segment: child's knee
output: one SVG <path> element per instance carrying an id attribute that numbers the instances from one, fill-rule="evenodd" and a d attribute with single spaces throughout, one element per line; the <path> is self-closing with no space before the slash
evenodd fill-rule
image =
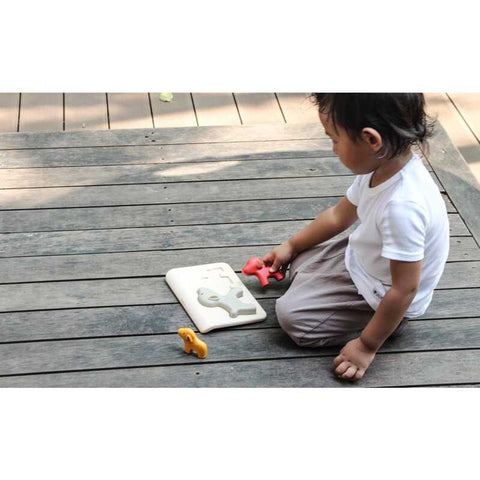
<path id="1" fill-rule="evenodd" d="M 307 347 L 324 347 L 343 346 L 346 342 L 360 334 L 362 330 L 354 331 L 343 331 L 336 326 L 335 312 L 324 310 L 319 310 L 315 315 L 300 308 L 294 296 L 285 295 L 277 300 L 276 305 L 276 309 L 277 319 L 280 326 L 285 332 L 298 346 Z"/>
<path id="2" fill-rule="evenodd" d="M 301 336 L 298 330 L 297 326 L 298 318 L 298 314 L 297 310 L 293 304 L 288 297 L 285 295 L 276 300 L 276 313 L 278 322 L 283 331 L 288 334 L 297 345 L 301 345 Z"/>
<path id="3" fill-rule="evenodd" d="M 294 296 L 283 296 L 276 301 L 276 312 L 279 325 L 286 334 L 299 346 L 322 346 L 322 339 L 324 333 L 320 323 L 315 322 L 315 326 L 312 326 L 311 315 L 299 306 Z"/>

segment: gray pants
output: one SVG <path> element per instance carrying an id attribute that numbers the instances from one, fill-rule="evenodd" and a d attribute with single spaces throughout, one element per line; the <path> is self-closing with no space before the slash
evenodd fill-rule
<path id="1" fill-rule="evenodd" d="M 292 281 L 288 291 L 276 301 L 276 310 L 278 321 L 282 329 L 300 346 L 317 347 L 343 345 L 350 340 L 359 336 L 375 312 L 358 292 L 345 266 L 345 250 L 348 244 L 348 238 L 328 242 L 301 253 L 290 265 L 290 277 Z M 405 319 L 397 330 L 403 329 Z"/>

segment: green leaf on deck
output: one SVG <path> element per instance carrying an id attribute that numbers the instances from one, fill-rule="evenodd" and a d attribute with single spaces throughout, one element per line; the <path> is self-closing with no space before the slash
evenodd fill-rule
<path id="1" fill-rule="evenodd" d="M 160 93 L 159 95 L 159 99 L 164 102 L 171 102 L 173 99 L 173 94 L 171 93 Z"/>

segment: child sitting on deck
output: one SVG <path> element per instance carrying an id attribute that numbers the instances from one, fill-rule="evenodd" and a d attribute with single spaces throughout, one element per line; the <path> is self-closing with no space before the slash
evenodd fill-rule
<path id="1" fill-rule="evenodd" d="M 355 381 L 362 378 L 378 350 L 391 334 L 405 325 L 406 319 L 422 315 L 430 304 L 434 290 L 442 274 L 448 254 L 449 242 L 449 227 L 445 204 L 435 183 L 419 157 L 410 148 L 415 144 L 425 145 L 432 128 L 424 111 L 424 94 L 365 93 L 361 94 L 313 94 L 325 132 L 333 141 L 333 151 L 350 171 L 357 175 L 346 193 L 337 205 L 325 211 L 304 228 L 266 255 L 263 260 L 273 273 L 290 265 L 291 286 L 277 302 L 276 308 L 279 325 L 298 345 L 313 347 L 344 345 L 334 362 L 335 373 L 342 378 Z M 358 218 L 361 223 L 349 237 L 326 242 L 353 225 Z"/>

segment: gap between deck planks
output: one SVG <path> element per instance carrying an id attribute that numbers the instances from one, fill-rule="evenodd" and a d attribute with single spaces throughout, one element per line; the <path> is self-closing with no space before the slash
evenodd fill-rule
<path id="1" fill-rule="evenodd" d="M 460 152 L 466 161 L 477 180 L 480 184 L 480 93 L 426 93 L 427 112 L 439 120 L 446 131 L 453 144 Z"/>
<path id="2" fill-rule="evenodd" d="M 307 93 L 175 93 L 173 102 L 160 102 L 158 93 L 9 93 L 0 93 L 0 132 L 98 129 L 123 128 L 152 128 L 210 125 L 276 123 L 301 123 L 318 121 L 316 110 Z M 428 113 L 441 121 L 453 142 L 463 155 L 476 177 L 480 182 L 480 93 L 425 93 Z M 195 108 L 194 97 L 198 101 Z"/>
<path id="3" fill-rule="evenodd" d="M 161 102 L 157 93 L 0 93 L 0 132 L 39 132 L 50 131 L 99 130 L 125 128 L 144 128 L 183 127 L 221 125 L 244 125 L 264 123 L 301 123 L 314 122 L 318 120 L 314 106 L 306 93 L 174 93 L 173 102 Z"/>
<path id="4" fill-rule="evenodd" d="M 105 303 L 105 299 L 101 300 L 100 308 L 86 309 L 81 309 L 68 307 L 64 310 L 44 311 L 29 311 L 10 313 L 4 313 L 0 315 L 0 319 L 3 320 L 2 326 L 6 325 L 8 330 L 8 324 L 12 325 L 12 319 L 17 319 L 26 322 L 24 325 L 26 328 L 29 324 L 31 328 L 33 326 L 35 321 L 40 321 L 42 326 L 47 326 L 51 321 L 55 321 L 50 330 L 48 328 L 43 332 L 46 334 L 61 335 L 53 338 L 64 338 L 65 340 L 61 341 L 57 340 L 49 343 L 35 342 L 30 342 L 15 344 L 5 344 L 0 346 L 0 358 L 2 354 L 6 360 L 4 374 L 8 375 L 23 372 L 20 374 L 28 373 L 28 369 L 33 365 L 33 369 L 38 368 L 42 368 L 44 372 L 51 368 L 53 357 L 49 357 L 54 350 L 57 358 L 63 358 L 66 362 L 63 368 L 68 368 L 68 364 L 72 369 L 101 368 L 121 368 L 125 367 L 129 368 L 133 366 L 140 367 L 144 364 L 142 359 L 146 356 L 150 358 L 154 358 L 154 354 L 149 352 L 149 348 L 153 352 L 159 348 L 167 354 L 167 360 L 170 362 L 168 342 L 165 344 L 166 339 L 174 339 L 175 335 L 171 335 L 164 338 L 158 338 L 154 335 L 150 337 L 150 332 L 155 332 L 155 324 L 147 322 L 148 314 L 146 318 L 145 315 L 149 312 L 157 312 L 157 314 L 162 311 L 164 315 L 172 312 L 172 310 L 178 314 L 185 314 L 180 310 L 178 309 L 178 305 L 170 302 L 176 302 L 169 291 L 167 296 L 162 299 L 168 303 L 159 306 L 157 305 L 149 305 L 134 307 L 129 306 L 114 308 L 109 308 Z M 448 268 L 461 268 L 457 273 L 453 273 L 449 281 L 449 273 L 445 278 L 446 283 L 444 287 L 448 290 L 439 290 L 434 301 L 439 303 L 432 304 L 433 309 L 432 312 L 437 311 L 437 315 L 448 320 L 442 324 L 442 327 L 450 328 L 450 331 L 436 332 L 443 335 L 432 340 L 431 336 L 435 335 L 435 331 L 431 329 L 432 323 L 428 322 L 436 322 L 435 318 L 431 318 L 427 320 L 418 320 L 412 322 L 415 332 L 424 332 L 420 335 L 413 335 L 412 340 L 414 343 L 408 343 L 399 350 L 400 353 L 388 353 L 390 347 L 386 347 L 385 355 L 395 355 L 399 358 L 404 358 L 407 353 L 404 349 L 432 348 L 431 345 L 438 347 L 440 349 L 446 349 L 458 348 L 462 345 L 460 348 L 467 349 L 464 351 L 471 352 L 471 356 L 467 353 L 467 357 L 474 361 L 475 359 L 475 350 L 470 350 L 473 348 L 478 348 L 477 338 L 475 335 L 478 319 L 472 313 L 472 299 L 478 298 L 477 294 L 478 292 L 477 288 L 471 288 L 472 284 L 465 284 L 468 286 L 464 288 L 458 288 L 452 289 L 452 282 L 455 282 L 455 277 L 460 277 L 468 282 L 474 281 L 475 277 L 475 273 L 472 276 L 471 272 L 473 267 L 473 272 L 475 272 L 476 264 L 475 262 L 463 262 L 465 266 L 462 267 L 453 263 Z M 240 338 L 241 340 L 246 342 L 246 345 L 250 345 L 252 337 L 257 339 L 258 345 L 258 353 L 270 351 L 275 357 L 278 362 L 285 362 L 278 357 L 277 349 L 276 351 L 275 348 L 279 348 L 283 351 L 283 355 L 291 355 L 282 350 L 283 343 L 277 344 L 279 338 L 281 343 L 287 340 L 275 324 L 269 323 L 267 324 L 259 324 L 247 329 L 237 329 L 244 331 L 239 333 L 223 332 L 217 332 L 217 336 L 213 335 L 212 338 L 218 338 L 220 343 L 225 342 L 227 343 L 223 351 L 231 340 L 236 346 Z M 123 302 L 142 301 L 152 302 L 157 303 L 160 299 L 159 294 L 158 283 L 162 278 L 141 278 L 116 279 L 109 280 L 104 280 L 102 285 L 106 286 L 109 285 L 106 292 L 109 296 L 108 290 L 115 294 L 109 298 L 113 299 L 118 297 Z M 94 322 L 90 322 L 91 331 L 87 327 L 87 323 L 82 323 L 81 317 L 84 316 L 84 321 L 89 318 L 93 317 L 97 314 L 103 314 L 109 315 L 110 314 L 114 316 L 115 320 L 101 326 L 107 329 L 99 333 L 101 337 L 110 334 L 117 335 L 121 332 L 131 332 L 129 333 L 120 333 L 120 335 L 129 335 L 129 338 L 124 338 L 125 342 L 118 343 L 118 339 L 98 338 L 100 339 L 85 338 L 83 341 L 79 340 L 66 340 L 70 335 L 77 336 L 82 331 L 84 335 L 88 337 L 95 336 L 95 331 Z M 90 286 L 85 292 L 75 287 L 79 285 L 79 283 L 75 281 L 64 282 L 63 286 L 67 289 L 62 292 L 61 297 L 66 293 L 75 302 L 82 302 L 87 297 L 94 300 L 99 290 L 105 292 L 104 288 L 98 288 L 99 283 L 89 282 Z M 43 288 L 40 283 L 36 285 L 39 286 L 40 290 L 33 294 L 20 295 L 21 298 L 30 298 L 34 297 L 39 299 L 39 302 L 46 302 L 45 305 L 48 305 L 48 296 L 54 302 L 49 304 L 58 306 L 57 300 L 60 298 L 55 291 L 55 288 L 51 289 L 52 284 L 45 283 L 44 286 L 48 288 L 40 291 Z M 269 308 L 271 312 L 273 308 L 273 300 L 282 292 L 282 287 L 276 286 L 268 292 L 259 292 L 258 296 L 262 302 L 267 302 Z M 471 239 L 468 229 L 466 228 L 458 215 L 454 213 L 455 209 L 453 205 L 447 200 L 447 204 L 451 212 L 451 217 L 456 219 L 453 223 L 453 229 L 459 228 L 458 227 L 465 230 L 454 230 L 453 233 L 459 233 L 462 231 L 466 235 L 465 239 Z M 213 233 L 213 238 L 216 239 L 222 237 L 218 237 L 218 227 L 222 227 L 227 235 L 231 235 L 231 230 L 232 226 L 227 225 L 222 225 L 218 226 L 212 225 L 206 229 Z M 298 211 L 302 211 L 305 207 L 305 203 L 298 203 L 296 198 L 296 200 L 290 203 L 293 205 L 298 205 L 291 211 L 292 219 L 298 216 Z M 192 227 L 184 226 L 186 227 L 172 227 L 177 234 L 181 231 L 177 228 L 185 228 L 185 238 L 188 243 L 188 228 L 196 237 L 199 230 L 197 229 L 192 229 Z M 15 365 L 15 361 L 11 362 L 12 355 L 15 356 L 15 352 L 20 352 L 24 352 L 23 361 L 23 366 L 18 364 Z M 309 359 L 308 365 L 318 365 L 318 361 L 327 353 L 323 350 L 317 357 L 313 357 Z M 231 262 L 239 266 L 241 263 L 240 254 L 243 258 L 242 252 L 240 250 L 233 254 Z M 249 363 L 256 363 L 257 369 L 259 365 L 257 362 L 261 362 L 272 361 L 270 360 L 265 360 L 261 357 L 252 362 L 247 358 L 242 361 L 242 364 Z M 208 363 L 207 364 L 195 365 L 192 367 L 202 372 L 206 372 L 209 371 Z M 40 382 L 36 384 L 42 384 L 43 379 L 53 378 L 48 375 L 41 374 L 36 376 L 34 382 Z M 274 236 L 272 238 L 276 239 L 282 235 L 285 235 L 285 231 L 283 232 L 268 231 L 264 233 Z M 171 374 L 178 373 L 179 368 L 185 370 L 188 365 L 180 367 L 170 365 L 169 367 Z M 237 365 L 235 357 L 229 357 L 219 360 L 223 362 L 226 361 L 233 366 Z M 166 142 L 171 141 L 172 135 L 158 136 L 159 141 Z M 269 133 L 267 128 L 257 139 L 260 138 L 264 139 L 270 138 L 271 130 Z M 232 130 L 222 130 L 222 133 L 227 132 L 231 139 L 239 140 Z M 11 296 L 8 289 L 11 287 L 17 287 L 24 288 L 17 285 L 3 285 L 7 289 L 5 292 L 6 294 L 4 298 L 7 298 Z M 192 139 L 198 141 L 198 136 L 189 137 L 186 132 L 181 131 L 185 135 L 182 140 L 192 141 Z M 39 240 L 43 242 L 38 235 L 36 241 L 32 236 L 31 248 L 36 249 L 40 244 L 34 243 Z M 3 378 L 1 384 L 6 385 L 9 381 L 13 382 L 17 381 L 21 381 L 21 379 L 7 378 Z M 298 356 L 302 357 L 306 355 L 315 355 L 311 353 L 303 352 L 297 355 L 296 347 L 293 347 L 294 357 Z M 97 381 L 102 381 L 102 372 L 94 372 L 90 374 L 97 379 Z M 208 215 L 208 211 L 203 213 L 204 215 L 203 220 L 198 220 L 198 213 L 193 212 L 192 217 L 194 220 L 197 216 L 197 221 L 204 222 L 205 220 L 205 215 Z M 476 381 L 470 376 L 466 375 L 467 379 L 460 379 L 466 383 L 473 383 Z M 288 362 L 299 362 L 305 360 L 304 358 L 289 358 Z M 251 290 L 256 290 L 254 285 L 249 278 L 246 282 Z M 442 316 L 449 310 L 445 308 L 446 304 L 451 306 L 450 310 L 451 314 L 448 317 Z M 456 366 L 460 365 L 461 355 L 457 355 L 454 361 Z M 312 178 L 304 177 L 301 181 L 305 182 L 314 180 L 319 181 L 319 178 Z M 67 382 L 75 383 L 75 374 L 69 374 L 70 376 Z M 270 205 L 267 203 L 271 200 L 259 198 L 259 201 L 265 202 L 264 209 L 268 204 L 271 208 L 273 201 Z M 29 148 L 25 142 L 29 139 L 25 136 L 20 143 L 24 147 Z M 298 220 L 290 220 L 290 226 L 293 227 L 298 226 Z M 258 225 L 267 228 L 271 227 L 274 228 L 273 225 L 264 222 Z M 138 337 L 138 328 L 143 328 L 142 332 L 146 334 L 145 336 Z M 157 227 L 148 230 L 154 235 L 159 231 L 155 228 L 164 228 L 162 227 Z M 293 140 L 293 138 L 287 134 L 286 129 L 283 132 L 289 142 Z M 135 245 L 143 245 L 141 241 L 133 241 L 132 246 L 136 249 Z M 88 248 L 95 248 L 95 244 L 92 244 L 90 240 L 87 239 Z M 106 362 L 103 366 L 99 366 L 95 361 L 101 362 L 102 357 Z M 257 215 L 262 212 L 262 208 L 258 208 L 257 213 L 250 212 L 250 215 Z M 227 184 L 222 180 L 216 182 L 221 186 L 225 187 Z M 461 246 L 459 252 L 460 255 L 464 255 L 468 251 L 463 251 L 463 246 Z M 25 288 L 24 292 L 27 292 L 29 288 L 32 288 L 32 285 L 24 284 Z M 123 355 L 127 352 L 132 352 L 132 355 L 129 359 Z M 132 378 L 135 378 L 135 371 L 138 372 L 137 368 L 128 371 L 132 372 Z M 251 244 L 253 242 L 246 236 L 244 242 Z M 429 354 L 433 352 L 425 352 L 416 352 L 418 355 Z M 341 185 L 337 187 L 337 193 L 346 186 Z M 20 237 L 11 236 L 10 239 L 19 241 Z M 460 295 L 460 300 L 454 303 L 452 300 Z M 117 141 L 119 137 L 107 137 L 111 140 Z M 178 246 L 173 243 L 170 247 L 166 244 L 167 248 L 174 248 Z M 305 135 L 304 131 L 303 138 L 309 137 L 313 131 Z M 240 228 L 242 225 L 238 223 L 233 225 L 233 227 Z M 214 384 L 217 380 L 210 378 L 210 384 Z M 181 255 L 183 252 L 172 250 L 177 255 Z M 217 137 L 210 135 L 209 139 L 214 141 Z M 187 187 L 196 184 L 194 183 L 184 183 Z M 56 232 L 62 234 L 67 234 L 74 233 L 76 232 Z M 98 246 L 104 247 L 103 241 L 99 241 Z M 231 215 L 239 209 L 234 209 L 227 215 Z M 61 374 L 63 377 L 55 377 L 58 379 L 62 378 L 65 382 L 65 374 Z M 179 357 L 181 363 L 184 363 L 184 356 Z M 302 190 L 302 185 L 298 184 L 297 190 Z M 266 350 L 264 345 L 270 345 L 270 350 Z M 45 260 L 51 258 L 62 258 L 60 257 L 44 257 Z M 24 327 L 23 339 L 25 339 L 26 329 Z M 194 257 L 189 257 L 182 260 L 189 262 L 189 259 Z M 190 358 L 186 362 L 194 362 L 194 359 Z M 183 220 L 184 222 L 191 223 L 193 220 Z M 131 230 L 128 234 L 132 234 L 133 230 L 141 230 L 139 229 L 130 229 Z M 26 190 L 34 190 L 36 189 L 21 189 L 22 193 Z M 25 308 L 19 301 L 20 309 Z M 238 248 L 236 244 L 231 246 L 234 249 Z M 200 250 L 200 252 L 196 251 L 195 255 L 203 253 Z M 87 137 L 81 137 L 85 143 Z M 50 137 L 50 141 L 57 141 L 52 137 Z M 27 236 L 32 234 L 27 232 L 25 237 L 27 240 Z M 212 235 L 205 235 L 205 238 L 210 238 Z M 164 269 L 167 265 L 166 263 L 161 265 Z M 436 383 L 442 383 L 442 380 L 437 378 L 438 382 Z M 52 216 L 59 213 L 52 211 Z M 283 225 L 276 221 L 276 226 Z M 206 228 L 202 225 L 199 225 L 198 228 Z M 109 370 L 105 375 L 107 375 L 113 371 Z M 288 380 L 284 377 L 280 382 Z M 209 253 L 214 253 L 213 247 Z M 143 259 L 148 262 L 148 256 Z M 61 323 L 66 321 L 69 317 L 71 319 L 65 323 Z M 15 341 L 11 336 L 9 341 Z M 162 361 L 160 357 L 156 357 L 160 362 Z M 478 250 L 478 247 L 473 249 L 474 252 Z M 37 328 L 38 333 L 43 329 Z M 255 247 L 252 245 L 245 248 L 250 248 Z M 327 198 L 324 201 L 333 201 Z M 136 292 L 142 293 L 139 295 L 135 295 Z M 290 346 L 286 347 L 288 349 L 292 348 L 291 344 Z M 137 215 L 141 215 L 141 212 L 137 212 Z M 176 241 L 181 237 L 175 237 Z M 123 311 L 123 315 L 117 315 Z M 328 359 L 329 365 L 332 359 Z M 14 370 L 8 370 L 11 366 Z M 424 377 L 423 382 L 428 381 Z M 120 228 L 120 230 L 129 230 L 129 229 L 125 229 Z M 254 236 L 255 240 L 252 241 L 254 242 L 258 239 Z M 49 340 L 49 338 L 42 337 L 46 340 Z M 221 368 L 217 369 L 219 373 L 222 368 Z M 271 382 L 275 383 L 278 380 L 274 380 Z M 215 230 L 208 230 L 208 228 L 212 228 Z M 249 233 L 254 235 L 255 231 Z M 270 240 L 270 243 L 274 242 L 275 240 Z M 9 261 L 16 259 L 5 259 Z M 250 167 L 250 168 L 254 166 L 253 162 Z M 130 294 L 135 294 L 131 297 L 129 297 Z M 98 136 L 97 138 L 93 141 L 98 141 Z M 134 141 L 133 136 L 130 141 Z M 282 182 L 287 181 L 282 178 Z M 317 184 L 317 188 L 319 188 L 320 184 Z M 164 216 L 160 212 L 159 216 Z M 280 218 L 285 220 L 285 216 Z M 17 251 L 17 253 L 21 253 L 21 250 Z M 254 329 L 256 333 L 251 333 Z M 62 343 L 64 342 L 74 342 L 72 343 Z M 172 354 L 174 348 L 172 344 Z M 148 365 L 153 365 L 156 363 L 151 363 Z M 30 377 L 30 381 L 32 381 L 33 377 Z M 78 135 L 75 139 L 79 140 Z M 85 187 L 88 188 L 97 188 L 95 187 Z M 412 383 L 411 378 L 408 382 Z M 28 245 L 29 239 L 25 245 Z M 82 240 L 79 245 L 85 241 Z M 113 274 L 117 276 L 118 272 Z M 453 319 L 457 318 L 459 319 L 454 321 Z M 135 360 L 136 358 L 140 358 L 140 360 Z M 120 361 L 120 364 L 114 363 Z M 325 363 L 325 369 L 328 367 Z M 154 367 L 158 369 L 163 367 Z M 443 382 L 445 383 L 445 378 L 443 378 Z M 14 192 L 15 188 L 10 191 Z M 27 369 L 25 372 L 22 368 Z M 315 129 L 315 133 L 317 136 L 317 132 Z M 291 179 L 295 181 L 299 179 Z M 11 213 L 15 213 L 14 209 Z M 120 261 L 122 257 L 118 257 Z M 120 290 L 116 289 L 120 286 Z M 64 297 L 63 301 L 68 297 Z M 63 330 L 63 334 L 59 333 Z M 161 348 L 157 346 L 161 344 Z M 73 346 L 73 350 L 69 349 Z M 131 365 L 131 363 L 135 363 L 135 365 Z M 418 377 L 417 375 L 416 381 L 418 381 Z M 125 380 L 130 382 L 133 380 Z M 334 178 L 336 177 L 331 177 L 330 180 Z M 168 186 L 166 185 L 162 185 L 163 187 Z M 167 238 L 167 243 L 170 242 Z M 165 248 L 165 243 L 162 247 Z M 43 320 L 38 320 L 43 317 Z M 213 359 L 214 363 L 217 360 Z M 61 245 L 63 241 L 58 244 Z M 442 307 L 438 308 L 440 304 Z M 35 337 L 33 333 L 33 335 L 33 340 Z M 249 349 L 246 347 L 245 351 Z M 152 245 L 153 243 L 153 237 L 152 238 Z M 157 240 L 157 246 L 158 244 L 158 237 Z M 26 249 L 25 252 L 29 253 Z M 124 330 L 121 329 L 122 325 Z M 251 226 L 253 224 L 247 224 Z M 164 227 L 172 229 L 170 227 Z M 260 227 L 254 227 L 258 229 Z M 51 240 L 47 240 L 48 243 Z M 114 257 L 110 257 L 111 260 Z M 17 339 L 23 337 L 17 337 Z M 9 371 L 11 373 L 5 373 Z M 166 333 L 168 336 L 168 331 Z M 155 360 L 150 361 L 155 362 Z"/>
<path id="5" fill-rule="evenodd" d="M 109 369 L 154 366 L 196 365 L 196 369 L 206 369 L 208 365 L 229 362 L 247 361 L 284 360 L 289 359 L 296 361 L 302 358 L 318 359 L 324 357 L 330 357 L 338 353 L 338 348 L 311 349 L 298 347 L 278 327 L 267 329 L 232 329 L 228 331 L 217 331 L 208 335 L 209 357 L 201 363 L 194 355 L 186 355 L 178 345 L 178 337 L 176 333 L 168 335 L 150 335 L 108 338 L 96 338 L 56 341 L 31 342 L 0 345 L 0 376 L 15 375 L 101 369 Z M 461 356 L 469 352 L 473 355 L 477 354 L 477 364 L 473 356 L 473 366 L 478 364 L 478 346 L 480 339 L 478 325 L 480 318 L 470 318 L 461 320 L 449 319 L 422 321 L 418 320 L 413 322 L 401 337 L 393 338 L 384 344 L 379 355 L 396 354 L 401 362 L 400 354 L 416 352 L 463 350 Z M 479 382 L 480 369 L 476 369 L 465 373 L 462 381 Z M 266 378 L 250 377 L 250 386 L 271 386 Z M 223 378 L 223 386 L 234 386 L 234 381 Z M 257 362 L 256 368 L 262 369 Z M 280 375 L 283 379 L 283 373 L 279 370 Z"/>
<path id="6" fill-rule="evenodd" d="M 166 296 L 153 298 L 152 303 L 118 306 L 104 306 L 93 308 L 80 308 L 11 312 L 0 313 L 0 330 L 2 343 L 105 337 L 152 335 L 174 333 L 181 327 L 191 323 L 183 308 L 175 301 L 168 291 Z M 440 290 L 435 293 L 431 306 L 424 316 L 410 322 L 444 319 L 459 319 L 460 327 L 462 319 L 478 317 L 479 288 L 461 289 Z M 267 313 L 267 319 L 263 322 L 237 327 L 237 329 L 254 329 L 279 328 L 275 314 L 275 301 L 286 287 L 280 287 L 258 296 L 258 300 Z M 258 295 L 258 289 L 253 291 Z M 208 341 L 208 335 L 204 338 Z"/>
<path id="7" fill-rule="evenodd" d="M 180 365 L 165 367 L 159 367 L 116 369 L 70 373 L 63 373 L 6 377 L 0 378 L 0 387 L 89 387 L 93 386 L 110 387 L 198 387 L 223 387 L 228 386 L 240 388 L 252 387 L 252 378 L 262 376 L 258 386 L 273 387 L 341 388 L 347 386 L 351 388 L 376 387 L 380 385 L 384 387 L 467 386 L 479 387 L 480 380 L 473 383 L 470 368 L 478 359 L 478 350 L 463 350 L 461 351 L 427 352 L 405 352 L 400 355 L 383 353 L 378 354 L 369 372 L 359 384 L 348 384 L 338 381 L 331 371 L 331 365 L 335 356 L 315 358 L 281 359 L 219 363 L 200 365 Z"/>

